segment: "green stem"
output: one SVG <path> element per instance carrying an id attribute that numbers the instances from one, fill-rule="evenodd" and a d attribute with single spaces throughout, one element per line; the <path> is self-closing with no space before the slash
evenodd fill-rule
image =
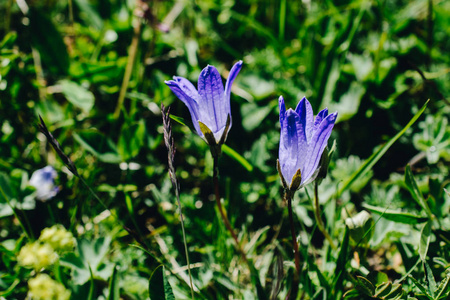
<path id="1" fill-rule="evenodd" d="M 29 232 L 26 228 L 22 221 L 19 217 L 15 207 L 12 205 L 8 197 L 5 193 L 2 187 L 0 185 L 0 192 L 10 208 L 11 208 L 13 213 L 15 217 L 18 221 L 20 226 L 27 237 L 28 239 L 33 240 L 34 240 L 34 236 L 27 218 L 26 217 L 23 213 L 25 221 L 27 223 L 29 230 Z"/>
<path id="2" fill-rule="evenodd" d="M 284 196 L 285 201 L 287 201 L 288 205 L 288 209 L 290 225 L 291 235 L 293 245 L 295 265 L 296 271 L 294 275 L 292 286 L 289 296 L 289 299 L 296 299 L 298 294 L 299 286 L 299 279 L 301 270 L 300 267 L 300 258 L 298 245 L 296 237 L 294 222 L 293 218 L 292 203 L 292 198 L 293 194 L 290 190 L 286 190 Z"/>
<path id="3" fill-rule="evenodd" d="M 318 190 L 318 183 L 319 182 L 315 181 L 314 186 L 314 192 L 315 196 L 314 197 L 314 213 L 318 228 L 322 233 L 324 236 L 328 241 L 333 250 L 337 250 L 337 248 L 328 232 L 326 230 L 323 222 L 321 218 L 321 213 L 319 201 Z"/>
<path id="4" fill-rule="evenodd" d="M 122 108 L 126 93 L 131 76 L 133 69 L 136 56 L 138 48 L 141 30 L 141 20 L 138 20 L 137 26 L 134 26 L 134 34 L 130 46 L 129 54 L 126 67 L 124 76 L 121 87 L 117 104 L 114 114 L 114 118 L 116 119 L 119 117 L 121 108 Z"/>
<path id="5" fill-rule="evenodd" d="M 185 231 L 183 214 L 182 213 L 181 204 L 178 186 L 175 186 L 175 190 L 179 211 L 180 217 L 180 221 L 182 229 L 183 240 L 185 253 L 187 263 L 188 273 L 189 277 L 191 294 L 192 300 L 194 300 L 194 293 L 192 276 L 191 271 L 189 256 L 188 251 L 186 236 Z"/>
<path id="6" fill-rule="evenodd" d="M 214 160 L 213 179 L 215 191 L 215 197 L 218 208 L 222 219 L 227 229 L 233 238 L 234 239 L 236 248 L 240 253 L 242 257 L 246 262 L 248 265 L 249 263 L 245 253 L 241 247 L 241 246 L 235 233 L 231 225 L 223 207 L 220 200 L 219 184 L 218 179 L 218 155 L 213 155 Z"/>

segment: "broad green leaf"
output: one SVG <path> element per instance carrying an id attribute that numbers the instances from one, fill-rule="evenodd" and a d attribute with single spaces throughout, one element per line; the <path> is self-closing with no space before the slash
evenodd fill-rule
<path id="1" fill-rule="evenodd" d="M 411 169 L 409 165 L 407 165 L 405 169 L 405 182 L 413 198 L 425 211 L 431 219 L 432 215 L 431 211 L 422 194 L 419 189 L 416 181 L 412 173 Z"/>
<path id="2" fill-rule="evenodd" d="M 67 80 L 62 80 L 58 82 L 63 93 L 68 101 L 85 112 L 87 113 L 91 110 L 94 105 L 95 99 L 94 95 L 88 90 L 77 83 Z"/>
<path id="3" fill-rule="evenodd" d="M 330 111 L 338 111 L 339 113 L 338 121 L 340 122 L 348 120 L 352 118 L 358 111 L 361 100 L 364 95 L 366 90 L 364 86 L 360 83 L 356 82 L 352 82 L 350 86 L 348 91 L 340 97 L 339 102 L 331 102 L 329 106 Z"/>
<path id="4" fill-rule="evenodd" d="M 384 218 L 395 222 L 407 224 L 414 224 L 426 222 L 428 218 L 415 215 L 411 213 L 401 212 L 403 211 L 397 211 L 380 207 L 378 207 L 363 203 L 363 207 L 371 211 L 372 212 L 379 214 Z"/>
<path id="5" fill-rule="evenodd" d="M 103 238 L 104 237 L 91 241 L 93 240 L 81 239 L 77 240 L 77 244 L 78 256 L 75 252 L 70 252 L 60 258 L 61 265 L 68 267 L 72 269 L 72 279 L 75 284 L 82 285 L 88 281 L 92 276 L 101 278 L 106 281 L 113 274 L 113 265 L 106 265 L 102 263 L 104 257 L 109 249 L 109 247 L 111 240 L 109 237 Z"/>
<path id="6" fill-rule="evenodd" d="M 429 221 L 425 223 L 421 231 L 420 239 L 419 244 L 419 254 L 423 262 L 425 262 L 430 242 L 431 236 L 431 222 Z"/>
<path id="7" fill-rule="evenodd" d="M 159 265 L 153 272 L 150 278 L 149 283 L 149 290 L 150 300 L 175 300 L 172 289 L 165 275 L 165 270 L 163 265 Z"/>
<path id="8" fill-rule="evenodd" d="M 356 276 L 357 278 L 357 284 L 356 288 L 362 292 L 366 295 L 370 297 L 374 295 L 375 291 L 375 287 L 374 286 L 369 280 L 364 277 L 360 276 Z"/>
<path id="9" fill-rule="evenodd" d="M 118 143 L 118 151 L 124 161 L 134 157 L 138 154 L 141 148 L 144 144 L 146 131 L 144 121 L 139 122 L 131 125 L 126 125 L 122 128 L 120 137 Z"/>
<path id="10" fill-rule="evenodd" d="M 258 127 L 269 114 L 273 108 L 271 105 L 267 105 L 261 107 L 254 103 L 246 103 L 241 106 L 241 113 L 243 117 L 242 121 L 242 125 L 245 130 L 251 131 Z"/>
<path id="11" fill-rule="evenodd" d="M 422 114 L 426 108 L 429 101 L 428 99 L 422 107 L 413 117 L 403 129 L 387 142 L 384 146 L 380 148 L 373 154 L 367 160 L 351 177 L 347 179 L 337 193 L 338 198 L 346 190 L 359 178 L 369 172 L 372 168 L 398 139 L 413 125 Z"/>
<path id="12" fill-rule="evenodd" d="M 100 161 L 108 163 L 118 163 L 122 161 L 120 156 L 111 140 L 104 135 L 100 132 L 94 129 L 90 129 L 86 130 L 83 130 L 73 134 L 76 141 L 86 150 L 90 152 L 97 157 Z"/>
<path id="13" fill-rule="evenodd" d="M 376 287 L 381 285 L 387 282 L 389 282 L 389 278 L 386 273 L 383 272 L 373 271 L 367 275 L 367 279 Z"/>

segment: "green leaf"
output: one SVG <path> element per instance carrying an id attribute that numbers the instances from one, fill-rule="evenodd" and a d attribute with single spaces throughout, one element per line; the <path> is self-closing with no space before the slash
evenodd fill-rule
<path id="1" fill-rule="evenodd" d="M 393 284 L 391 290 L 387 296 L 386 298 L 389 299 L 398 299 L 395 297 L 399 297 L 403 296 L 404 290 L 403 292 L 402 285 L 400 284 Z"/>
<path id="2" fill-rule="evenodd" d="M 450 280 L 450 269 L 447 269 L 446 272 L 445 276 L 442 280 L 437 288 L 436 293 L 436 299 L 441 299 L 447 296 L 449 292 L 449 290 L 450 284 L 449 286 Z"/>
<path id="3" fill-rule="evenodd" d="M 356 288 L 365 294 L 370 297 L 374 295 L 375 291 L 375 287 L 374 286 L 369 280 L 364 277 L 360 276 L 356 276 L 357 278 L 357 284 Z"/>
<path id="4" fill-rule="evenodd" d="M 0 172 L 0 185 L 1 193 L 8 198 L 7 200 L 14 198 L 13 190 L 11 188 L 11 182 L 10 178 L 6 173 L 2 172 Z M 0 199 L 4 200 L 5 201 L 4 197 L 0 197 Z"/>
<path id="5" fill-rule="evenodd" d="M 433 297 L 430 296 L 426 288 L 418 281 L 413 277 L 410 275 L 407 277 L 410 278 L 416 286 L 417 287 L 423 292 L 421 293 L 424 293 L 427 298 L 431 300 L 434 300 Z"/>
<path id="6" fill-rule="evenodd" d="M 13 31 L 12 31 L 8 33 L 7 33 L 3 39 L 0 43 L 0 49 L 7 48 L 11 48 L 16 40 L 17 38 L 17 33 Z"/>
<path id="7" fill-rule="evenodd" d="M 379 286 L 387 282 L 389 282 L 389 279 L 386 273 L 383 272 L 373 271 L 367 275 L 367 279 L 375 286 Z"/>
<path id="8" fill-rule="evenodd" d="M 412 173 L 411 169 L 409 165 L 407 165 L 405 169 L 405 182 L 413 198 L 425 211 L 431 219 L 432 215 L 431 211 L 422 194 L 419 189 L 416 181 Z"/>
<path id="9" fill-rule="evenodd" d="M 349 253 L 349 235 L 350 237 L 349 231 L 347 226 L 346 226 L 340 250 L 337 258 L 335 272 L 335 279 L 334 284 L 332 290 L 337 291 L 339 291 L 343 289 L 342 284 L 344 276 L 344 274 L 346 271 L 346 266 L 349 261 L 348 257 Z"/>
<path id="10" fill-rule="evenodd" d="M 384 218 L 395 222 L 407 224 L 416 224 L 425 222 L 429 219 L 428 218 L 415 215 L 411 213 L 402 212 L 374 206 L 367 204 L 363 203 L 363 207 L 371 211 L 371 212 L 379 214 Z"/>
<path id="11" fill-rule="evenodd" d="M 145 128 L 145 123 L 141 120 L 140 122 L 130 125 L 126 125 L 122 128 L 120 137 L 118 143 L 118 151 L 124 161 L 134 157 L 138 154 L 142 146 L 144 145 L 146 129 Z"/>
<path id="12" fill-rule="evenodd" d="M 111 140 L 104 135 L 96 129 L 89 129 L 87 130 L 83 130 L 73 134 L 74 138 L 84 149 L 90 152 L 100 160 L 100 161 L 108 163 L 118 163 L 122 161 L 120 156 Z"/>
<path id="13" fill-rule="evenodd" d="M 356 82 L 352 82 L 350 86 L 348 91 L 340 97 L 339 102 L 331 102 L 329 106 L 331 111 L 339 111 L 339 116 L 338 121 L 340 122 L 348 120 L 352 118 L 358 111 L 361 100 L 364 95 L 366 90 L 364 86 L 360 83 Z"/>
<path id="14" fill-rule="evenodd" d="M 390 293 L 392 286 L 391 282 L 385 282 L 377 286 L 376 287 L 375 296 L 378 297 L 384 297 L 388 295 Z"/>
<path id="15" fill-rule="evenodd" d="M 222 146 L 222 151 L 229 156 L 234 159 L 242 165 L 247 171 L 252 172 L 253 170 L 253 166 L 242 156 L 230 147 L 225 144 L 223 145 Z"/>
<path id="16" fill-rule="evenodd" d="M 109 278 L 112 275 L 113 271 L 112 265 L 106 265 L 101 263 L 108 250 L 111 240 L 109 237 L 103 237 L 93 241 L 91 240 L 83 239 L 77 240 L 78 257 L 74 252 L 70 252 L 60 258 L 61 265 L 68 267 L 72 269 L 72 279 L 75 284 L 82 285 L 88 281 L 92 276 L 101 278 L 105 280 Z"/>
<path id="17" fill-rule="evenodd" d="M 94 105 L 95 99 L 94 95 L 91 92 L 75 82 L 67 80 L 62 80 L 58 82 L 61 89 L 67 100 L 75 106 L 81 109 L 88 114 Z"/>
<path id="18" fill-rule="evenodd" d="M 243 117 L 242 121 L 242 125 L 245 130 L 251 131 L 258 127 L 262 122 L 268 115 L 273 108 L 271 105 L 268 105 L 261 107 L 254 103 L 246 103 L 241 106 L 241 112 Z"/>
<path id="19" fill-rule="evenodd" d="M 74 1 L 79 8 L 81 12 L 80 15 L 83 20 L 88 24 L 94 27 L 99 30 L 103 29 L 104 23 L 103 25 L 103 21 L 98 13 L 93 8 L 88 0 L 76 0 Z"/>
<path id="20" fill-rule="evenodd" d="M 172 289 L 165 275 L 165 270 L 162 264 L 155 269 L 150 278 L 149 283 L 149 290 L 150 300 L 175 300 Z"/>
<path id="21" fill-rule="evenodd" d="M 113 273 L 110 279 L 109 284 L 109 292 L 107 300 L 120 300 L 120 289 L 118 276 L 117 265 L 115 265 L 113 271 Z"/>
<path id="22" fill-rule="evenodd" d="M 430 221 L 426 223 L 425 223 L 421 231 L 420 239 L 419 244 L 419 254 L 423 262 L 425 262 L 430 242 L 431 236 L 431 223 Z"/>
<path id="23" fill-rule="evenodd" d="M 31 41 L 33 46 L 39 51 L 43 65 L 49 68 L 52 72 L 57 74 L 66 75 L 68 71 L 70 62 L 66 46 L 61 35 L 49 17 L 48 17 L 34 6 L 30 6 L 30 10 L 28 16 L 30 20 L 30 24 L 29 26 L 31 33 Z"/>
<path id="24" fill-rule="evenodd" d="M 337 193 L 338 198 L 346 190 L 351 187 L 352 184 L 362 176 L 363 176 L 372 169 L 372 168 L 398 139 L 413 125 L 422 114 L 426 108 L 429 101 L 428 99 L 422 107 L 413 117 L 403 129 L 387 142 L 384 146 L 380 148 L 373 154 L 367 160 L 355 173 L 353 173 L 351 177 L 347 179 Z"/>
<path id="25" fill-rule="evenodd" d="M 424 261 L 425 268 L 427 281 L 428 285 L 428 290 L 431 296 L 434 298 L 437 287 L 437 285 L 434 276 L 430 267 L 428 263 Z"/>

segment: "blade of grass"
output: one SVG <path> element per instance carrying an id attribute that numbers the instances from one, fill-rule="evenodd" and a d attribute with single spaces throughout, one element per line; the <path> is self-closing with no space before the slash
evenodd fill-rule
<path id="1" fill-rule="evenodd" d="M 427 100 L 425 104 L 422 107 L 413 117 L 403 129 L 399 132 L 392 138 L 382 147 L 368 158 L 365 162 L 357 171 L 353 173 L 351 177 L 344 182 L 343 186 L 339 189 L 337 193 L 337 197 L 340 197 L 344 191 L 350 188 L 352 184 L 367 173 L 381 158 L 398 139 L 413 125 L 422 114 L 426 108 L 430 100 Z"/>

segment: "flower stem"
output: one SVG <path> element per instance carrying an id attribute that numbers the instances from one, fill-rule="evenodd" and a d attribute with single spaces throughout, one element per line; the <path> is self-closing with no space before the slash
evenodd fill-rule
<path id="1" fill-rule="evenodd" d="M 293 244 L 294 256 L 296 270 L 293 281 L 289 299 L 296 299 L 298 293 L 299 279 L 301 270 L 300 267 L 300 258 L 298 245 L 296 237 L 294 222 L 293 218 L 292 205 L 292 199 L 293 193 L 286 189 L 284 197 L 288 204 L 288 209 L 290 225 L 292 241 Z"/>
<path id="2" fill-rule="evenodd" d="M 333 250 L 336 250 L 337 248 L 328 232 L 326 231 L 325 227 L 321 218 L 321 214 L 319 202 L 318 189 L 318 185 L 317 181 L 315 181 L 314 186 L 314 213 L 318 228 L 322 233 L 324 236 L 328 241 Z"/>
<path id="3" fill-rule="evenodd" d="M 215 193 L 215 197 L 218 208 L 222 219 L 227 229 L 233 238 L 235 242 L 236 248 L 240 253 L 242 257 L 246 262 L 249 266 L 250 265 L 247 258 L 245 253 L 241 247 L 236 234 L 235 233 L 231 225 L 223 207 L 220 200 L 219 184 L 218 177 L 218 155 L 213 155 L 214 161 L 213 178 Z"/>

